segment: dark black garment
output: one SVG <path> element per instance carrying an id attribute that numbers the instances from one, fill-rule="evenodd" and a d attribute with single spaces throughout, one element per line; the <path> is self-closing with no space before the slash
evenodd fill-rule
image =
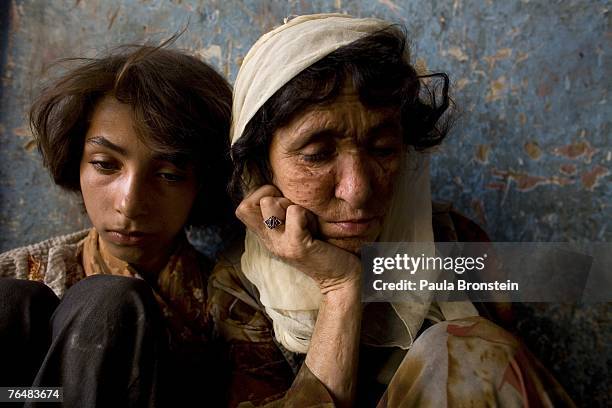
<path id="1" fill-rule="evenodd" d="M 58 298 L 46 285 L 36 282 L 7 278 L 0 278 L 0 354 L 2 362 L 2 369 L 0 369 L 0 386 L 30 386 L 47 352 L 50 342 L 49 322 L 59 302 Z"/>
<path id="2" fill-rule="evenodd" d="M 210 394 L 204 392 L 207 385 L 203 374 L 212 371 L 205 355 L 175 358 L 169 351 L 168 338 L 158 305 L 148 284 L 140 279 L 108 275 L 95 275 L 82 280 L 69 289 L 60 301 L 50 289 L 41 283 L 0 277 L 0 355 L 3 361 L 0 373 L 0 386 L 63 386 L 65 407 L 147 407 L 180 406 L 188 398 L 199 397 L 204 403 L 213 401 Z M 34 403 L 26 403 L 27 407 L 40 406 Z M 198 379 L 202 381 L 201 386 L 195 390 Z M 219 366 L 213 362 L 213 369 Z"/>

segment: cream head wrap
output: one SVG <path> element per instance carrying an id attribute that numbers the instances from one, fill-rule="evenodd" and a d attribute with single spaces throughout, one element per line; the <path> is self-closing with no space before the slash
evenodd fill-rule
<path id="1" fill-rule="evenodd" d="M 261 37 L 249 51 L 242 64 L 234 86 L 233 119 L 231 134 L 232 145 L 241 137 L 247 124 L 271 96 L 302 71 L 339 48 L 373 33 L 389 28 L 392 24 L 382 20 L 370 18 L 361 19 L 339 14 L 318 14 L 297 17 Z M 259 289 L 261 302 L 272 319 L 276 338 L 286 349 L 306 354 L 315 323 L 321 296 L 318 286 L 308 276 L 277 259 L 267 250 L 254 233 L 247 231 L 241 264 L 244 275 Z M 433 242 L 431 199 L 430 193 L 429 161 L 427 156 L 410 152 L 404 156 L 403 165 L 379 241 L 390 242 L 404 241 L 415 242 Z M 431 307 L 431 294 L 426 293 L 414 296 L 411 302 L 391 304 L 385 313 L 380 313 L 371 323 L 366 319 L 363 323 L 363 341 L 373 345 L 409 348 Z M 475 310 L 471 304 L 459 308 L 440 305 L 442 314 L 456 318 L 475 314 Z M 381 333 L 380 327 L 386 327 L 385 334 Z"/>

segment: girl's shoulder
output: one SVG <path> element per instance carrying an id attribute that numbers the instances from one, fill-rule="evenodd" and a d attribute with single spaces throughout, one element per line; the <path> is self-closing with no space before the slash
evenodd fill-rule
<path id="1" fill-rule="evenodd" d="M 83 241 L 90 230 L 83 230 L 77 232 L 55 237 L 33 244 L 13 249 L 0 254 L 0 277 L 9 277 L 39 281 L 48 285 L 58 296 L 62 296 L 68 283 L 66 278 L 68 272 L 75 273 L 81 268 L 79 260 Z"/>

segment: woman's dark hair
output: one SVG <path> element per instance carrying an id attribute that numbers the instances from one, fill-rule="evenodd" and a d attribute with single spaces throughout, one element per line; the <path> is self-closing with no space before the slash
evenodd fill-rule
<path id="1" fill-rule="evenodd" d="M 156 152 L 176 157 L 177 163 L 194 163 L 198 182 L 201 186 L 188 221 L 189 225 L 212 225 L 227 219 L 233 212 L 226 188 L 232 169 L 229 153 L 229 132 L 231 112 L 231 89 L 226 80 L 207 64 L 194 57 L 165 47 L 172 39 L 158 47 L 144 45 L 119 47 L 105 57 L 88 59 L 68 59 L 80 64 L 46 87 L 34 103 L 30 112 L 30 124 L 44 163 L 56 184 L 71 191 L 80 191 L 79 168 L 84 146 L 84 140 L 94 108 L 101 98 L 109 95 L 133 108 L 134 124 L 141 140 Z"/>
<path id="2" fill-rule="evenodd" d="M 369 108 L 396 107 L 400 108 L 405 144 L 412 146 L 417 150 L 422 150 L 438 145 L 446 136 L 450 121 L 448 115 L 441 119 L 449 105 L 448 90 L 448 78 L 444 73 L 420 76 L 407 60 L 406 33 L 393 25 L 386 29 L 369 35 L 336 50 L 303 71 L 278 90 L 257 112 L 246 126 L 242 136 L 231 148 L 234 167 L 229 189 L 234 200 L 239 201 L 251 179 L 261 183 L 270 183 L 271 177 L 268 156 L 268 149 L 275 130 L 286 125 L 296 116 L 309 107 L 332 102 L 338 95 L 349 77 L 363 104 Z M 436 103 L 435 92 L 420 81 L 427 77 L 439 77 L 444 80 L 441 104 Z M 244 180 L 245 170 L 250 179 Z"/>

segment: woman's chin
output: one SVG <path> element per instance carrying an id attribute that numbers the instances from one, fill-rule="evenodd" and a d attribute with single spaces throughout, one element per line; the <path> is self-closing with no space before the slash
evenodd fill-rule
<path id="1" fill-rule="evenodd" d="M 349 238 L 331 238 L 325 239 L 326 242 L 333 245 L 352 253 L 356 255 L 360 255 L 361 248 L 363 245 L 373 241 L 368 239 L 360 237 L 351 237 Z"/>

